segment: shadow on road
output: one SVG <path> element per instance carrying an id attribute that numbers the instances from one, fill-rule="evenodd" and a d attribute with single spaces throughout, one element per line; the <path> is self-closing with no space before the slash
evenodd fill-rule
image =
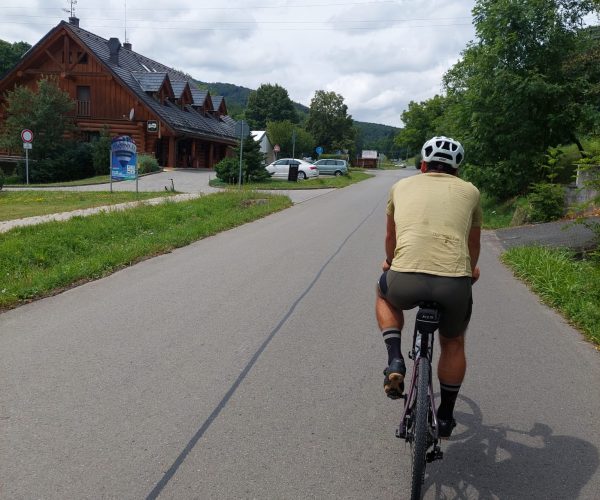
<path id="1" fill-rule="evenodd" d="M 426 498 L 446 499 L 575 499 L 599 466 L 599 454 L 597 448 L 587 441 L 571 436 L 555 435 L 548 425 L 537 422 L 528 430 L 515 429 L 508 426 L 488 426 L 482 424 L 481 411 L 473 401 L 461 395 L 461 400 L 469 406 L 469 412 L 455 412 L 459 423 L 458 432 L 449 445 L 444 447 L 444 460 L 429 465 L 425 484 Z"/>

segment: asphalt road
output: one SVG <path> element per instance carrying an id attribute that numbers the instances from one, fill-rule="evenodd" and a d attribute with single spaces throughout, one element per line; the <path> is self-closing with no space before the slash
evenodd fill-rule
<path id="1" fill-rule="evenodd" d="M 0 315 L 0 499 L 83 499 L 88 498 L 243 499 L 405 499 L 409 482 L 409 450 L 394 435 L 401 405 L 383 397 L 381 372 L 386 354 L 373 317 L 373 293 L 383 254 L 385 198 L 392 182 L 410 171 L 379 172 L 374 179 L 300 203 L 287 210 L 126 269 L 111 276 Z M 468 339 L 469 369 L 457 408 L 458 426 L 452 439 L 444 447 L 445 459 L 428 467 L 425 499 L 597 499 L 600 488 L 599 454 L 600 438 L 600 365 L 597 352 L 556 314 L 544 306 L 498 262 L 501 244 L 494 233 L 485 233 L 481 261 L 482 277 L 475 290 L 475 311 Z"/>

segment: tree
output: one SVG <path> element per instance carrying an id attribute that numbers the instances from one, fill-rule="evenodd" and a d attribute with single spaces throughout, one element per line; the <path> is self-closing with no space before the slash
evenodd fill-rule
<path id="1" fill-rule="evenodd" d="M 35 91 L 23 86 L 18 86 L 13 90 L 6 93 L 5 112 L 6 119 L 3 127 L 0 131 L 0 147 L 13 151 L 22 151 L 21 131 L 26 128 L 32 130 L 34 134 L 34 142 L 30 157 L 35 163 L 32 169 L 32 180 L 47 181 L 65 175 L 72 176 L 71 166 L 65 170 L 62 164 L 58 165 L 55 161 L 65 155 L 66 142 L 65 135 L 73 130 L 73 122 L 70 114 L 74 108 L 75 104 L 68 93 L 62 91 L 53 79 L 43 78 L 38 83 L 38 87 Z M 72 155 L 66 161 L 77 161 Z M 82 165 L 82 171 L 89 165 Z M 61 171 L 55 175 L 52 170 Z"/>
<path id="2" fill-rule="evenodd" d="M 242 154 L 243 162 L 243 174 L 245 182 L 251 181 L 255 182 L 267 179 L 269 175 L 265 168 L 265 154 L 260 151 L 261 146 L 259 142 L 254 140 L 251 136 L 247 136 L 243 142 L 243 150 Z M 240 150 L 239 145 L 235 151 L 239 158 Z"/>
<path id="3" fill-rule="evenodd" d="M 110 172 L 110 160 L 108 156 L 111 146 L 111 138 L 108 126 L 104 126 L 101 131 L 98 138 L 92 142 L 92 161 L 94 169 L 96 175 L 108 175 Z"/>
<path id="4" fill-rule="evenodd" d="M 269 175 L 264 166 L 265 155 L 260 150 L 260 143 L 256 141 L 250 136 L 244 138 L 243 142 L 241 179 L 242 183 L 257 182 L 267 179 Z M 239 182 L 240 172 L 240 147 L 238 146 L 234 151 L 234 156 L 225 158 L 218 163 L 215 167 L 216 174 L 219 179 L 226 183 L 235 184 Z"/>
<path id="5" fill-rule="evenodd" d="M 477 171 L 472 171 L 481 187 L 501 197 L 506 197 L 525 190 L 530 183 L 539 179 L 543 155 L 549 147 L 568 142 L 578 142 L 577 132 L 589 117 L 585 104 L 591 83 L 582 73 L 575 75 L 565 70 L 566 64 L 580 48 L 578 41 L 584 16 L 593 9 L 593 2 L 565 0 L 532 0 L 525 2 L 510 0 L 478 0 L 473 10 L 474 20 L 478 41 L 471 43 L 463 53 L 462 59 L 445 75 L 444 82 L 449 102 L 443 119 L 457 128 L 455 136 L 465 144 L 467 160 L 478 165 Z"/>
<path id="6" fill-rule="evenodd" d="M 400 131 L 396 137 L 395 144 L 402 150 L 416 153 L 420 152 L 422 146 L 427 140 L 436 135 L 451 135 L 440 123 L 444 114 L 446 100 L 443 96 L 436 95 L 431 99 L 418 103 L 411 101 L 407 109 L 400 115 L 405 126 Z"/>
<path id="7" fill-rule="evenodd" d="M 316 144 L 314 139 L 309 132 L 288 120 L 278 122 L 270 121 L 267 124 L 267 135 L 271 143 L 279 145 L 281 149 L 278 157 L 306 156 L 310 156 L 314 150 Z M 295 145 L 294 142 L 294 135 L 295 137 Z"/>
<path id="8" fill-rule="evenodd" d="M 325 151 L 342 150 L 348 150 L 352 148 L 356 135 L 356 130 L 354 127 L 352 118 L 347 112 L 347 107 L 344 103 L 344 98 L 340 95 L 333 92 L 327 92 L 322 90 L 318 90 L 311 101 L 306 128 L 313 136 L 317 144 L 325 149 Z"/>
<path id="9" fill-rule="evenodd" d="M 26 42 L 21 41 L 21 42 L 10 43 L 0 39 L 0 76 L 14 66 L 22 56 L 24 54 L 31 48 L 31 45 Z"/>
<path id="10" fill-rule="evenodd" d="M 288 120 L 294 123 L 298 123 L 298 115 L 293 103 L 289 97 L 287 90 L 276 84 L 262 84 L 257 90 L 251 93 L 248 99 L 248 105 L 245 114 L 247 120 L 252 130 L 265 130 L 268 121 L 281 121 Z"/>
<path id="11" fill-rule="evenodd" d="M 54 80 L 47 78 L 43 78 L 38 83 L 38 87 L 36 91 L 24 86 L 17 86 L 14 90 L 7 93 L 5 108 L 6 119 L 0 136 L 4 147 L 10 150 L 18 150 L 22 149 L 21 131 L 26 128 L 30 129 L 34 132 L 35 144 L 32 154 L 35 158 L 41 158 L 50 154 L 56 147 L 64 142 L 63 137 L 65 133 L 73 129 L 73 122 L 70 114 L 74 108 L 75 104 L 68 93 L 62 91 Z"/>

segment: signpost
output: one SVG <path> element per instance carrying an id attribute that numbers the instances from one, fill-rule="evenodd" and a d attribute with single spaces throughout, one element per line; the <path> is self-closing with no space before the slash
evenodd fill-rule
<path id="1" fill-rule="evenodd" d="M 240 135 L 240 153 L 239 176 L 238 180 L 240 190 L 241 188 L 242 171 L 243 151 L 243 145 L 244 137 L 249 135 L 250 131 L 248 124 L 243 120 L 236 123 L 235 131 L 236 135 Z"/>
<path id="2" fill-rule="evenodd" d="M 25 151 L 26 161 L 26 184 L 29 185 L 29 175 L 28 156 L 28 152 L 31 148 L 32 150 L 33 132 L 28 129 L 23 129 L 21 133 L 21 137 L 23 142 L 23 147 Z"/>
<path id="3" fill-rule="evenodd" d="M 277 155 L 280 151 L 280 147 L 279 144 L 276 144 L 273 148 L 273 150 L 275 154 L 275 159 L 277 159 Z"/>
<path id="4" fill-rule="evenodd" d="M 320 156 L 323 152 L 324 151 L 323 147 L 319 146 L 315 149 L 315 150 L 318 156 L 320 157 Z"/>

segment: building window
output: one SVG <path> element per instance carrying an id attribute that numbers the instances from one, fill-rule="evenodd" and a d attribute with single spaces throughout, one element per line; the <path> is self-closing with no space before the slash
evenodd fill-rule
<path id="1" fill-rule="evenodd" d="M 100 136 L 100 132 L 96 131 L 83 131 L 82 136 L 83 134 L 83 142 L 93 142 L 99 140 Z"/>
<path id="2" fill-rule="evenodd" d="M 77 116 L 91 116 L 91 90 L 89 86 L 77 86 L 77 95 L 76 99 L 77 105 Z"/>

